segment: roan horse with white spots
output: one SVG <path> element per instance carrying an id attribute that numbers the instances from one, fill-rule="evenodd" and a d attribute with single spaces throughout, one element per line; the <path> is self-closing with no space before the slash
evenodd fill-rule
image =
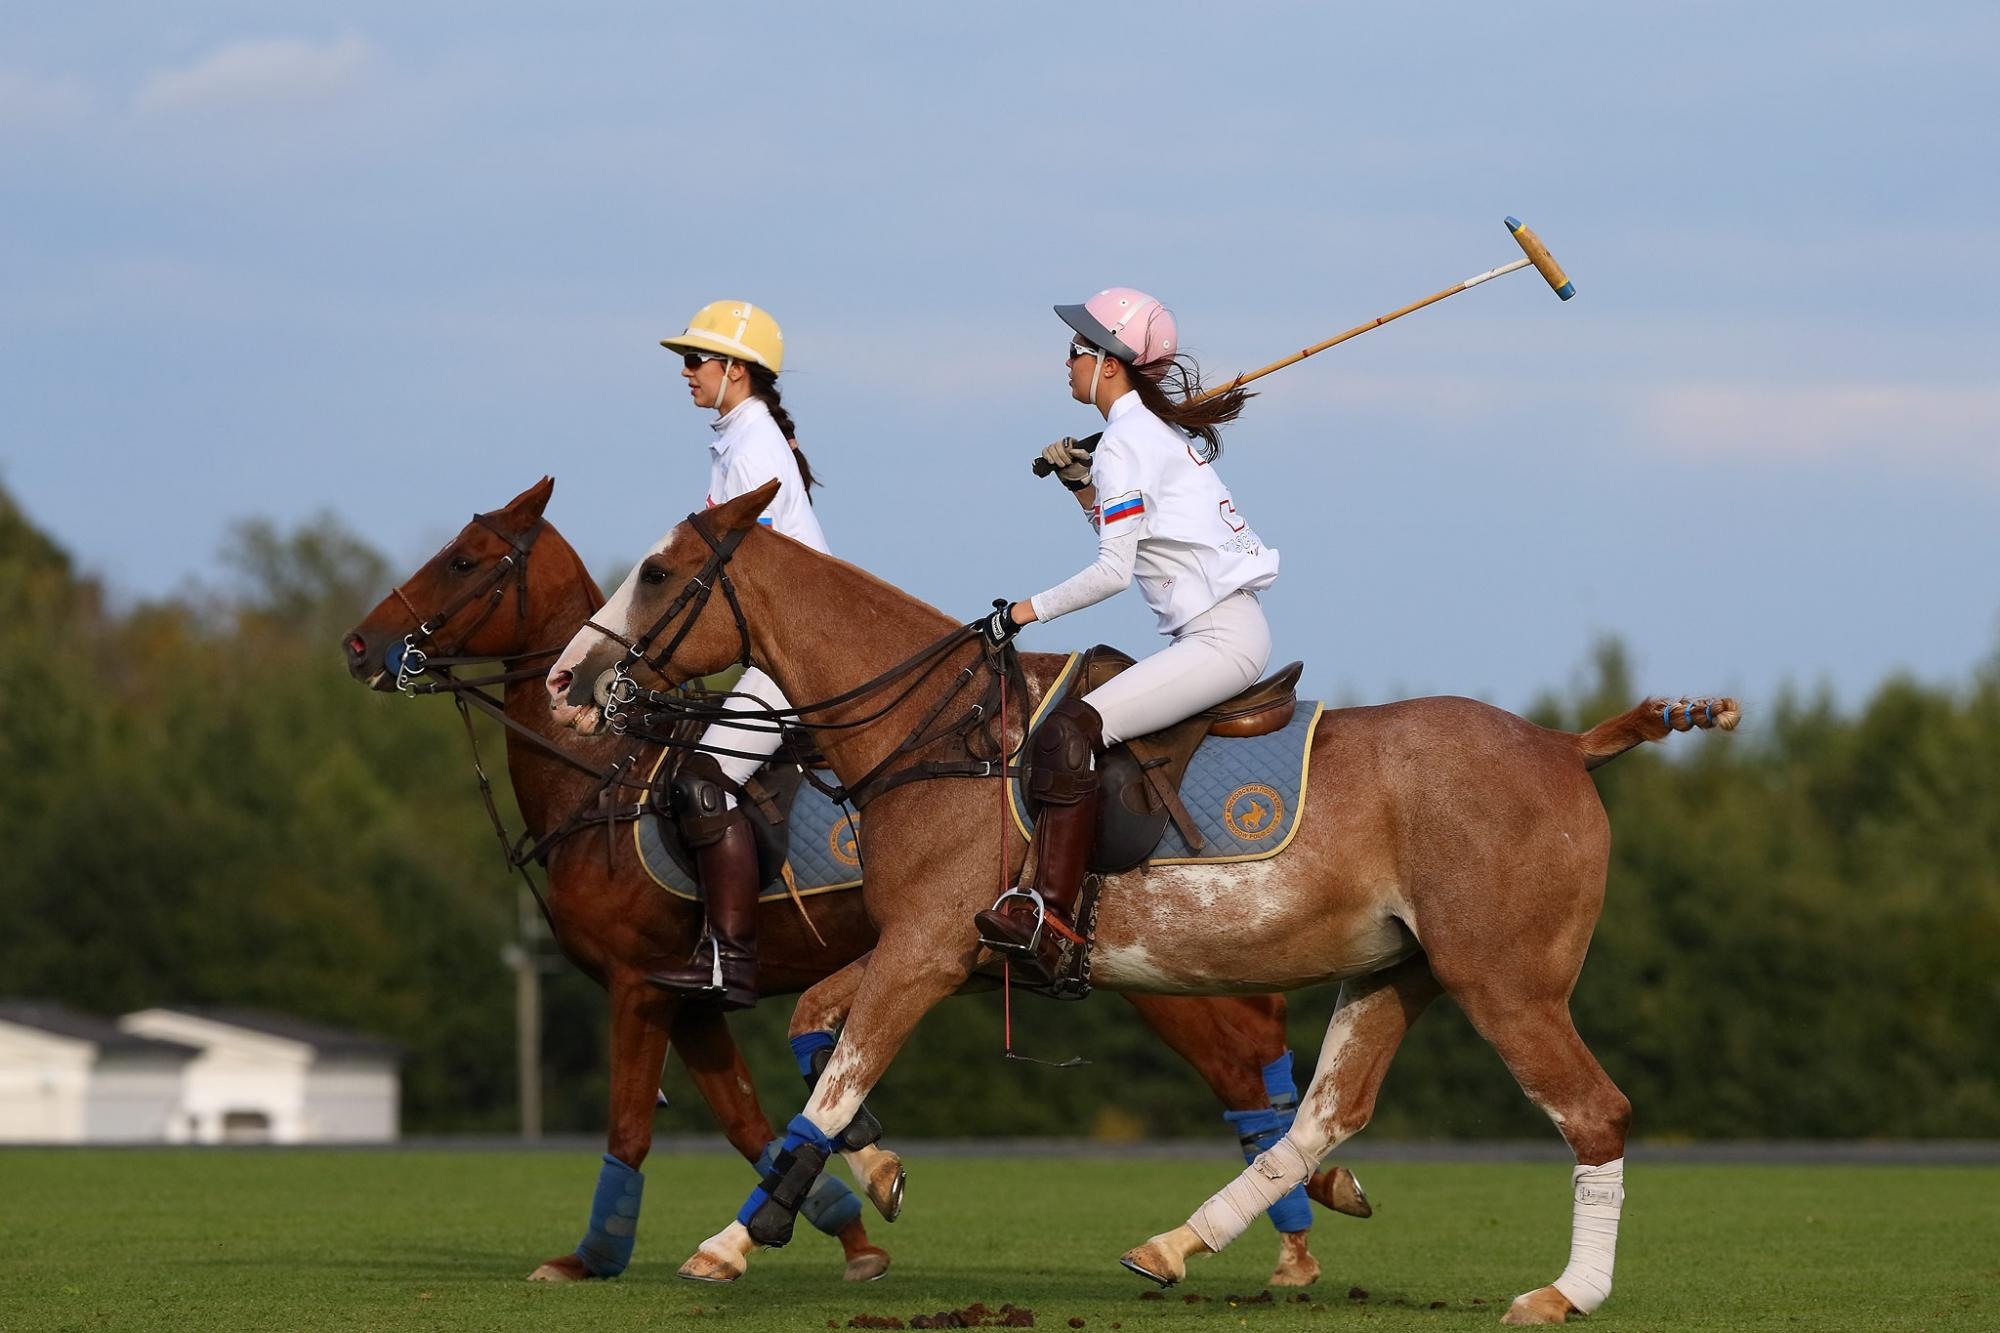
<path id="1" fill-rule="evenodd" d="M 556 724 L 546 705 L 541 667 L 603 601 L 577 553 L 542 516 L 554 483 L 546 478 L 501 509 L 479 515 L 344 637 L 343 648 L 352 675 L 373 688 L 391 691 L 413 645 L 442 663 L 480 658 L 501 669 L 509 774 L 529 834 L 546 851 L 549 917 L 563 954 L 607 989 L 610 1003 L 610 1116 L 606 1157 L 584 1244 L 535 1268 L 536 1279 L 559 1281 L 614 1276 L 630 1261 L 640 1196 L 637 1172 L 650 1151 L 658 1079 L 671 1041 L 732 1145 L 754 1164 L 776 1139 L 721 1012 L 647 984 L 648 971 L 691 955 L 703 925 L 700 908 L 661 890 L 643 868 L 628 823 L 609 838 L 596 800 L 604 773 L 638 747 L 623 738 L 586 739 Z M 1282 996 L 1204 998 L 1133 996 L 1133 1006 L 1151 1029 L 1197 1071 L 1230 1113 L 1259 1123 L 1273 1114 L 1262 1066 L 1288 1061 Z M 766 903 L 759 908 L 760 980 L 767 995 L 797 993 L 862 957 L 875 939 L 858 891 L 818 897 L 810 924 L 789 903 Z M 848 1281 L 880 1277 L 889 1257 L 870 1241 L 851 1196 L 830 1177 L 813 1210 L 815 1224 L 842 1241 Z M 1308 1245 L 1310 1209 L 1296 1205 L 1282 1228 L 1274 1285 L 1304 1285 L 1319 1275 Z M 852 1160 L 872 1202 L 892 1220 L 899 1205 L 902 1171 L 895 1154 L 869 1147 Z M 1370 1207 L 1350 1172 L 1335 1166 L 1308 1183 L 1308 1195 L 1335 1211 L 1366 1217 Z M 628 768 L 643 784 L 652 755 Z M 450 676 L 448 669 L 425 669 L 420 682 Z M 611 793 L 629 808 L 634 791 Z"/>
<path id="2" fill-rule="evenodd" d="M 1505 1323 L 1554 1323 L 1596 1307 L 1610 1290 L 1630 1105 L 1576 1034 L 1567 1005 L 1604 899 L 1609 825 L 1588 770 L 1668 730 L 1736 725 L 1734 701 L 1646 702 L 1581 734 L 1549 730 L 1472 699 L 1442 697 L 1326 712 L 1314 738 L 1303 823 L 1290 846 L 1275 858 L 1241 865 L 1163 867 L 1108 877 L 1098 902 L 1092 984 L 1117 990 L 1213 994 L 1281 991 L 1336 979 L 1344 983 L 1314 1076 L 1292 1129 L 1181 1225 L 1127 1252 L 1122 1263 L 1166 1285 L 1184 1276 L 1186 1260 L 1234 1241 L 1261 1209 L 1306 1179 L 1324 1154 L 1366 1125 L 1391 1057 L 1411 1024 L 1439 993 L 1449 993 L 1571 1145 L 1577 1159 L 1571 1261 L 1555 1282 L 1515 1299 Z M 723 1282 L 740 1277 L 759 1242 L 789 1234 L 789 1218 L 775 1216 L 823 1163 L 924 1012 L 965 983 L 981 954 L 971 917 L 1018 875 L 1028 847 L 1011 825 L 995 831 L 1001 803 L 991 781 L 931 779 L 894 787 L 866 806 L 861 831 L 868 908 L 881 933 L 870 958 L 803 996 L 801 1010 L 847 1011 L 837 1046 L 764 1187 L 681 1268 L 683 1277 Z M 831 701 L 961 630 L 956 622 L 859 569 L 759 527 L 776 482 L 681 523 L 643 561 L 597 623 L 630 641 L 670 636 L 674 651 L 644 661 L 668 685 L 715 671 L 748 653 L 794 702 Z M 851 784 L 894 755 L 946 686 L 941 679 L 894 702 L 863 698 L 810 712 L 817 740 L 840 781 Z M 587 732 L 601 722 L 592 687 L 616 663 L 641 664 L 588 626 L 558 660 L 548 679 L 556 716 Z M 1061 659 L 1023 654 L 1030 694 L 1040 696 Z M 949 666 L 994 670 L 980 643 L 958 636 Z M 1010 753 L 1032 699 L 1018 699 L 1006 719 Z"/>

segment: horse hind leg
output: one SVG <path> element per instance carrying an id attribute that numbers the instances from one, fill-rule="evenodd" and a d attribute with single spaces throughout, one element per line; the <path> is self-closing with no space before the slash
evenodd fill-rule
<path id="1" fill-rule="evenodd" d="M 1121 1257 L 1123 1266 L 1166 1287 L 1184 1278 L 1187 1260 L 1196 1254 L 1216 1252 L 1241 1235 L 1255 1218 L 1311 1176 L 1320 1158 L 1366 1125 L 1392 1056 L 1410 1027 L 1441 990 L 1421 954 L 1380 973 L 1344 985 L 1310 1085 L 1291 1129 L 1229 1184 L 1208 1199 L 1182 1226 L 1156 1236 Z"/>
<path id="2" fill-rule="evenodd" d="M 1610 1293 L 1623 1196 L 1623 1161 L 1631 1104 L 1606 1074 L 1577 1033 L 1565 999 L 1524 1001 L 1518 992 L 1491 984 L 1452 992 L 1470 1021 L 1498 1052 L 1526 1095 L 1550 1116 L 1575 1154 L 1572 1244 L 1568 1266 L 1553 1283 L 1517 1297 L 1501 1322 L 1512 1325 L 1562 1324 L 1570 1313 L 1590 1314 Z"/>

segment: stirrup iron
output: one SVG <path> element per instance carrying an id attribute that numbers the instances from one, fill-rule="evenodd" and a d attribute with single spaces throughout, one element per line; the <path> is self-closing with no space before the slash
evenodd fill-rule
<path id="1" fill-rule="evenodd" d="M 1009 889 L 997 898 L 987 911 L 1002 912 L 1008 901 L 1018 899 L 1032 904 L 1034 911 L 1034 927 L 1025 946 L 1012 940 L 995 940 L 981 933 L 980 943 L 995 952 L 1017 957 L 1034 957 L 1038 950 L 1047 917 L 1046 903 L 1037 888 L 1031 887 Z"/>

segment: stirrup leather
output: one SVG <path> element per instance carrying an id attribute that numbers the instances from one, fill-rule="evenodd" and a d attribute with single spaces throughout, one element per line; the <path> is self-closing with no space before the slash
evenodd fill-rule
<path id="1" fill-rule="evenodd" d="M 1037 889 L 1032 887 L 1010 889 L 998 897 L 988 910 L 995 913 L 1003 913 L 1007 902 L 1016 899 L 1030 903 L 1034 910 L 1034 927 L 1025 945 L 1011 939 L 994 939 L 981 932 L 980 942 L 993 951 L 1019 957 L 1034 957 L 1038 951 L 1043 931 L 1048 919 L 1046 903 Z"/>

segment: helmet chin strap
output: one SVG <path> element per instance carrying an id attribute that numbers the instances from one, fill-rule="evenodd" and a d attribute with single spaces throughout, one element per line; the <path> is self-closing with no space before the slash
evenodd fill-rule
<path id="1" fill-rule="evenodd" d="M 1098 400 L 1102 383 L 1102 369 L 1106 353 L 1103 348 L 1094 348 L 1094 359 L 1092 375 L 1092 393 L 1091 400 L 1093 408 L 1104 411 Z"/>
<path id="2" fill-rule="evenodd" d="M 734 364 L 734 358 L 726 357 L 722 359 L 723 370 L 712 407 L 717 413 L 719 417 L 726 414 L 722 405 L 729 383 L 729 373 Z"/>

